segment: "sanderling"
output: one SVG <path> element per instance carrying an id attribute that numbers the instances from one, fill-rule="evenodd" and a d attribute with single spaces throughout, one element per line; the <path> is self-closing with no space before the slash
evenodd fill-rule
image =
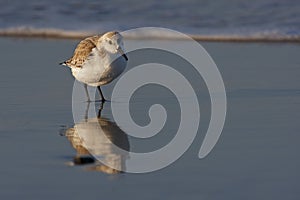
<path id="1" fill-rule="evenodd" d="M 123 38 L 119 32 L 114 31 L 112 32 L 108 32 L 101 36 L 95 36 L 89 37 L 81 41 L 77 46 L 72 57 L 66 61 L 60 64 L 70 67 L 73 75 L 76 79 L 84 84 L 85 91 L 89 102 L 90 101 L 89 92 L 88 94 L 87 85 L 97 87 L 103 102 L 106 101 L 101 90 L 100 86 L 104 85 L 109 83 L 119 76 L 125 69 L 128 59 L 124 52 L 123 43 Z"/>

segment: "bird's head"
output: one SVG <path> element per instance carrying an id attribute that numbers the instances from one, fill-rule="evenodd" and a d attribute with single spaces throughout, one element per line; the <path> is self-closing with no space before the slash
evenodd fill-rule
<path id="1" fill-rule="evenodd" d="M 128 59 L 125 53 L 124 54 L 124 49 L 123 39 L 122 35 L 119 32 L 115 31 L 111 31 L 113 32 L 108 32 L 103 35 L 100 39 L 99 41 L 101 46 L 108 52 L 113 54 L 120 53 L 126 60 L 127 61 Z"/>

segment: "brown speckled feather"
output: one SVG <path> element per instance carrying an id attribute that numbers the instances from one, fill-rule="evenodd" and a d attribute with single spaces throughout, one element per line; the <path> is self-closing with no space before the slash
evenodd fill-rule
<path id="1" fill-rule="evenodd" d="M 101 36 L 91 36 L 93 37 L 89 37 L 81 41 L 77 46 L 72 57 L 64 63 L 70 67 L 76 67 L 81 68 L 83 64 L 92 52 L 92 49 L 96 47 L 96 44 L 100 37 Z"/>

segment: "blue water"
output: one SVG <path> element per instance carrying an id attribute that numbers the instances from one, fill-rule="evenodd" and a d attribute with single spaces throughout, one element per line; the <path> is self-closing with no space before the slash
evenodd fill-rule
<path id="1" fill-rule="evenodd" d="M 132 28 L 147 26 L 157 26 L 174 29 L 183 32 L 196 34 L 217 35 L 258 36 L 256 35 L 286 37 L 294 37 L 300 35 L 300 2 L 296 0 L 255 0 L 251 1 L 235 0 L 228 0 L 224 1 L 218 0 L 167 0 L 163 1 L 159 0 L 145 1 L 133 0 L 129 2 L 115 0 L 105 1 L 93 0 L 87 1 L 79 0 L 75 1 L 53 0 L 6 1 L 2 0 L 0 3 L 0 29 L 21 27 L 42 28 L 53 28 L 66 30 L 87 31 L 105 31 L 113 29 L 122 30 L 126 30 Z"/>

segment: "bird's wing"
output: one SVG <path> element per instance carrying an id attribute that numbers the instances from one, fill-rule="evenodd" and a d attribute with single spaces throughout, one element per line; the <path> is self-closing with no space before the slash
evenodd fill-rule
<path id="1" fill-rule="evenodd" d="M 64 64 L 72 68 L 73 67 L 82 68 L 82 67 L 84 63 L 88 58 L 91 54 L 93 49 L 96 47 L 96 44 L 100 36 L 91 36 L 93 37 L 89 37 L 81 41 L 77 46 L 72 57 L 68 60 L 63 63 Z"/>

